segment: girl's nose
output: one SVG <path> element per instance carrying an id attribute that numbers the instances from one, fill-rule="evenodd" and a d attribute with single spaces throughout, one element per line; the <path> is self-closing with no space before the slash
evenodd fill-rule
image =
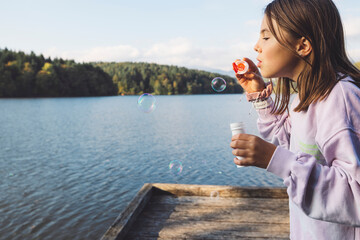
<path id="1" fill-rule="evenodd" d="M 254 50 L 259 53 L 261 52 L 261 50 L 259 46 L 258 42 L 257 42 L 254 47 Z"/>

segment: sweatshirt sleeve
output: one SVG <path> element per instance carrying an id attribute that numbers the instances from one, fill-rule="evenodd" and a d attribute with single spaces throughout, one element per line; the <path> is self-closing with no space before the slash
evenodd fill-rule
<path id="1" fill-rule="evenodd" d="M 319 163 L 315 157 L 306 153 L 296 152 L 292 152 L 282 147 L 277 147 L 267 168 L 267 170 L 282 178 L 287 188 L 289 199 L 301 209 L 308 216 L 315 219 L 358 227 L 360 227 L 360 103 L 360 89 L 350 82 L 340 82 L 334 88 L 326 100 L 313 104 L 309 108 L 307 112 L 308 119 L 311 119 L 311 128 L 306 128 L 316 131 L 315 137 L 315 141 L 325 160 L 326 164 Z"/>
<path id="2" fill-rule="evenodd" d="M 326 142 L 322 147 L 322 151 L 326 159 L 331 159 L 333 163 L 329 166 L 324 166 L 317 163 L 315 157 L 302 153 L 293 153 L 288 150 L 281 147 L 277 148 L 267 168 L 267 170 L 284 179 L 284 183 L 287 187 L 287 191 L 290 199 L 298 206 L 310 217 L 321 220 L 360 227 L 360 162 L 359 158 L 360 154 L 360 133 L 355 132 L 349 127 L 338 132 L 329 139 Z"/>
<path id="3" fill-rule="evenodd" d="M 281 115 L 277 115 L 271 114 L 271 110 L 275 104 L 273 102 L 268 108 L 262 109 L 257 110 L 259 117 L 257 121 L 258 128 L 260 133 L 263 138 L 272 143 L 287 149 L 289 149 L 290 142 L 290 138 L 291 122 L 289 116 L 287 112 Z"/>

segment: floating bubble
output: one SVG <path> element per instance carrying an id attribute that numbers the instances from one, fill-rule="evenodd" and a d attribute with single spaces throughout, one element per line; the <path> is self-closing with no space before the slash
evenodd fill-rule
<path id="1" fill-rule="evenodd" d="M 183 169 L 182 163 L 181 162 L 177 160 L 174 160 L 170 162 L 169 167 L 170 172 L 174 175 L 178 175 L 177 176 L 181 174 Z"/>
<path id="2" fill-rule="evenodd" d="M 148 93 L 143 93 L 138 99 L 137 104 L 138 102 L 138 107 L 142 112 L 149 113 L 155 110 L 156 106 L 156 100 L 154 96 Z"/>
<path id="3" fill-rule="evenodd" d="M 217 77 L 212 80 L 211 85 L 214 91 L 219 92 L 221 92 L 225 90 L 226 86 L 226 82 L 223 78 L 219 77 Z"/>

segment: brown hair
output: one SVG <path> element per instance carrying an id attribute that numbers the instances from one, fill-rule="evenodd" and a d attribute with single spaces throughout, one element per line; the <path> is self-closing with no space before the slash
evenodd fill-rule
<path id="1" fill-rule="evenodd" d="M 270 30 L 280 44 L 292 51 L 297 56 L 307 63 L 297 79 L 297 89 L 300 101 L 294 112 L 306 111 L 311 103 L 325 99 L 329 94 L 338 81 L 347 76 L 351 76 L 355 84 L 360 87 L 360 71 L 351 62 L 346 54 L 343 28 L 339 12 L 332 0 L 275 0 L 266 6 L 265 13 Z M 293 82 L 288 78 L 279 78 L 276 88 L 276 93 L 274 113 L 281 114 L 288 110 L 288 106 L 290 98 L 290 88 Z M 281 33 L 276 34 L 275 27 L 272 21 L 275 21 L 280 29 L 296 39 L 303 37 L 309 41 L 312 47 L 312 57 L 308 56 L 302 57 L 297 54 L 289 42 L 285 40 Z"/>

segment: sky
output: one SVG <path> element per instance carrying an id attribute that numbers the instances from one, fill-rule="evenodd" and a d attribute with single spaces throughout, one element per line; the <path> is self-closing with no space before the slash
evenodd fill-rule
<path id="1" fill-rule="evenodd" d="M 258 38 L 264 7 L 272 0 L 183 0 L 179 1 L 159 0 L 66 0 L 59 1 L 49 0 L 18 0 L 8 1 L 0 0 L 0 48 L 29 53 L 43 54 L 45 57 L 71 59 L 77 62 L 102 61 L 123 62 L 123 61 L 144 62 L 181 66 L 193 69 L 231 71 L 233 61 L 238 58 L 247 57 L 255 61 L 257 55 L 253 48 Z M 353 62 L 360 62 L 360 0 L 334 0 L 341 14 L 346 34 L 347 52 Z"/>

